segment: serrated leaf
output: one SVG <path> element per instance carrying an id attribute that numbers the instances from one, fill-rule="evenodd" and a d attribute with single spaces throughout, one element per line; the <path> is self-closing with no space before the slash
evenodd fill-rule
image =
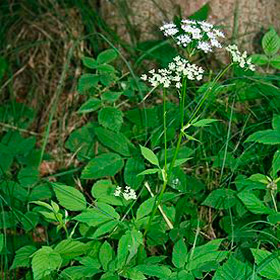
<path id="1" fill-rule="evenodd" d="M 31 263 L 31 258 L 30 258 L 35 251 L 36 251 L 36 247 L 29 245 L 22 247 L 16 251 L 15 257 L 13 263 L 11 267 L 11 269 L 14 269 L 18 267 L 30 267 Z"/>
<path id="2" fill-rule="evenodd" d="M 95 238 L 97 238 L 112 231 L 119 223 L 118 221 L 111 221 L 107 222 L 99 226 L 94 233 L 92 237 Z"/>
<path id="3" fill-rule="evenodd" d="M 263 184 L 268 184 L 269 182 L 267 178 L 268 177 L 262 174 L 256 173 L 258 174 L 254 174 L 252 175 L 247 179 L 249 180 L 262 183 Z"/>
<path id="4" fill-rule="evenodd" d="M 142 172 L 145 168 L 145 166 L 143 160 L 140 158 L 135 158 L 129 158 L 126 163 L 124 171 L 124 180 L 126 184 L 134 189 L 137 189 L 142 183 L 144 178 L 141 176 L 136 176 L 140 174 L 141 170 Z"/>
<path id="5" fill-rule="evenodd" d="M 108 129 L 118 132 L 120 129 L 122 125 L 123 121 L 123 116 L 122 112 L 118 109 L 114 107 L 105 107 L 100 110 L 98 114 L 98 121 L 100 124 L 101 125 Z"/>
<path id="6" fill-rule="evenodd" d="M 99 156 L 91 160 L 83 170 L 82 173 L 82 179 L 96 179 L 108 176 L 113 176 L 115 175 L 122 169 L 123 165 L 123 161 L 121 157 L 117 154 L 113 153 L 107 153 Z"/>
<path id="7" fill-rule="evenodd" d="M 181 238 L 180 240 L 176 242 L 173 248 L 172 255 L 172 263 L 173 263 L 175 267 L 180 268 L 184 266 L 186 261 L 187 253 L 187 248 L 183 239 Z"/>
<path id="8" fill-rule="evenodd" d="M 280 169 L 280 150 L 277 150 L 274 155 L 272 165 L 272 175 L 273 177 L 277 177 L 277 174 Z"/>
<path id="9" fill-rule="evenodd" d="M 92 58 L 88 57 L 83 57 L 82 59 L 83 65 L 90 69 L 96 69 L 96 67 L 98 64 L 96 60 Z"/>
<path id="10" fill-rule="evenodd" d="M 245 141 L 245 143 L 248 142 L 255 142 L 268 145 L 273 145 L 280 144 L 280 132 L 270 129 L 266 130 L 260 131 L 254 133 L 248 137 Z"/>
<path id="11" fill-rule="evenodd" d="M 100 64 L 106 63 L 110 63 L 111 62 L 117 58 L 118 54 L 114 49 L 110 49 L 106 50 L 100 53 L 97 58 L 97 62 Z"/>
<path id="12" fill-rule="evenodd" d="M 277 56 L 273 56 L 270 61 L 271 66 L 272 66 L 277 69 L 280 69 L 280 55 L 275 55 Z"/>
<path id="13" fill-rule="evenodd" d="M 265 206 L 263 202 L 259 199 L 251 192 L 247 191 L 244 191 L 238 194 L 239 199 L 240 199 L 249 211 L 255 214 L 272 214 L 273 212 L 273 210 Z"/>
<path id="14" fill-rule="evenodd" d="M 108 265 L 113 258 L 113 254 L 114 254 L 113 250 L 110 244 L 106 241 L 105 241 L 100 248 L 99 255 L 99 259 L 102 266 L 105 271 L 109 270 L 108 269 Z"/>
<path id="15" fill-rule="evenodd" d="M 132 145 L 126 137 L 122 133 L 118 132 L 119 133 L 109 130 L 105 129 L 101 127 L 99 127 L 94 130 L 98 139 L 101 144 L 118 153 L 124 156 L 130 156 L 131 154 L 129 147 L 130 145 L 132 148 Z"/>
<path id="16" fill-rule="evenodd" d="M 144 157 L 147 160 L 154 165 L 155 165 L 159 166 L 159 162 L 157 157 L 151 149 L 150 151 L 150 149 L 140 145 L 141 153 Z"/>
<path id="17" fill-rule="evenodd" d="M 275 115 L 273 116 L 272 125 L 273 129 L 276 130 L 280 135 L 280 115 Z"/>
<path id="18" fill-rule="evenodd" d="M 78 113 L 88 113 L 93 112 L 99 109 L 101 105 L 102 104 L 100 99 L 96 98 L 91 98 L 88 100 L 79 108 Z"/>
<path id="19" fill-rule="evenodd" d="M 160 278 L 168 279 L 168 278 L 171 274 L 171 270 L 166 266 L 160 265 L 162 266 L 156 265 L 139 265 L 135 267 L 137 268 L 136 269 L 146 275 L 151 276 L 157 277 Z"/>
<path id="20" fill-rule="evenodd" d="M 144 217 L 149 215 L 152 211 L 153 206 L 155 201 L 155 199 L 153 196 L 142 203 L 137 210 L 136 215 L 136 220 L 139 220 Z"/>
<path id="21" fill-rule="evenodd" d="M 274 55 L 279 51 L 280 45 L 280 41 L 279 37 L 276 32 L 275 29 L 271 28 L 264 36 L 262 40 L 262 46 L 265 53 L 265 54 L 270 56 Z"/>
<path id="22" fill-rule="evenodd" d="M 115 72 L 115 68 L 113 66 L 106 64 L 101 64 L 103 65 L 98 65 L 97 68 L 98 71 L 103 72 L 107 72 L 111 73 Z"/>
<path id="23" fill-rule="evenodd" d="M 57 183 L 51 183 L 52 186 L 54 190 L 56 196 L 61 206 L 62 206 L 68 210 L 75 211 L 80 211 L 86 209 L 86 200 L 84 196 L 81 192 L 74 188 L 63 184 Z"/>
<path id="24" fill-rule="evenodd" d="M 251 251 L 254 257 L 256 264 L 261 268 L 257 268 L 258 274 L 269 279 L 279 279 L 280 271 L 280 258 L 274 255 L 268 251 L 259 249 L 251 249 Z"/>
<path id="25" fill-rule="evenodd" d="M 64 260 L 70 260 L 85 253 L 88 247 L 87 246 L 87 245 L 79 241 L 70 239 L 66 239 L 68 240 L 63 240 L 56 245 L 54 249 L 55 252 L 59 253 Z"/>
<path id="26" fill-rule="evenodd" d="M 80 78 L 78 84 L 78 92 L 81 93 L 85 93 L 90 89 L 96 86 L 98 83 L 100 79 L 98 75 L 94 74 L 86 73 L 88 74 L 83 74 Z"/>
<path id="27" fill-rule="evenodd" d="M 251 60 L 252 63 L 260 66 L 266 65 L 269 61 L 269 59 L 266 55 L 262 54 L 255 54 L 250 56 Z"/>
<path id="28" fill-rule="evenodd" d="M 235 191 L 234 191 L 230 189 L 219 189 L 212 191 L 208 196 L 203 202 L 202 205 L 204 205 L 215 208 L 216 209 L 227 209 L 235 205 L 237 201 L 236 200 L 235 195 Z"/>
<path id="29" fill-rule="evenodd" d="M 32 260 L 32 268 L 34 279 L 35 280 L 39 280 L 49 275 L 54 271 L 60 267 L 62 260 L 61 256 L 50 247 L 46 246 L 43 246 L 43 247 L 34 253 Z"/>

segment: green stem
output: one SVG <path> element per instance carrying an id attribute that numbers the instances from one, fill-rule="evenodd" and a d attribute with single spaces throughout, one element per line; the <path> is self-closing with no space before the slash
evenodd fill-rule
<path id="1" fill-rule="evenodd" d="M 164 133 L 164 168 L 165 172 L 164 176 L 168 175 L 167 174 L 167 134 L 166 117 L 167 112 L 166 109 L 166 90 L 167 89 L 163 88 L 163 117 Z"/>

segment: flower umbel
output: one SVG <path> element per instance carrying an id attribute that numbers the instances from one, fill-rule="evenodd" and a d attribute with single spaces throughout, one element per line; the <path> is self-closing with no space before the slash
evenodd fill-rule
<path id="1" fill-rule="evenodd" d="M 214 48 L 222 48 L 222 46 L 218 39 L 220 38 L 224 38 L 224 34 L 219 30 L 213 26 L 213 24 L 203 21 L 199 21 L 193 20 L 183 19 L 178 27 L 174 22 L 169 23 L 165 23 L 160 29 L 166 37 L 171 37 L 175 40 L 177 44 L 185 48 L 192 43 L 192 47 L 199 49 L 206 53 L 212 52 Z"/>
<path id="2" fill-rule="evenodd" d="M 200 81 L 203 77 L 204 70 L 200 67 L 195 64 L 192 64 L 187 60 L 179 56 L 176 56 L 171 63 L 169 63 L 167 68 L 160 69 L 156 72 L 154 69 L 149 71 L 150 77 L 145 74 L 141 76 L 141 79 L 145 81 L 147 80 L 154 87 L 161 85 L 165 88 L 168 88 L 173 85 L 177 88 L 181 88 L 182 84 L 182 78 L 185 77 L 190 80 L 195 80 Z"/>
<path id="3" fill-rule="evenodd" d="M 255 71 L 255 65 L 251 63 L 251 60 L 248 56 L 246 51 L 242 53 L 239 51 L 237 46 L 235 45 L 230 45 L 226 47 L 226 50 L 231 54 L 233 62 L 238 64 L 241 68 L 246 68 L 252 71 Z"/>
<path id="4" fill-rule="evenodd" d="M 126 186 L 124 191 L 122 191 L 122 188 L 118 186 L 117 186 L 115 191 L 114 194 L 115 196 L 120 197 L 121 195 L 123 196 L 125 200 L 132 200 L 130 199 L 136 200 L 137 198 L 135 190 L 134 190 L 128 186 Z"/>

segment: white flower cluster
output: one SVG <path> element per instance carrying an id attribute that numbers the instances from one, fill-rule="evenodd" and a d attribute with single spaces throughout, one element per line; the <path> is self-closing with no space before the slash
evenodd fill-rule
<path id="1" fill-rule="evenodd" d="M 190 80 L 201 80 L 203 77 L 204 70 L 200 67 L 194 64 L 189 63 L 189 61 L 179 56 L 176 56 L 171 63 L 169 63 L 168 67 L 164 69 L 159 69 L 157 73 L 154 69 L 148 72 L 152 75 L 149 77 L 145 74 L 141 76 L 141 79 L 145 81 L 147 80 L 154 87 L 161 85 L 165 88 L 167 88 L 175 84 L 176 88 L 181 88 L 182 84 L 181 82 L 183 77 L 185 77 Z"/>
<path id="2" fill-rule="evenodd" d="M 246 51 L 242 53 L 239 51 L 237 46 L 235 45 L 230 45 L 226 47 L 226 50 L 230 53 L 232 57 L 232 61 L 235 63 L 238 63 L 241 68 L 246 68 L 252 70 L 250 71 L 255 71 L 255 65 L 251 63 L 251 58 L 248 58 L 247 52 Z"/>
<path id="3" fill-rule="evenodd" d="M 136 200 L 137 198 L 136 193 L 133 189 L 128 186 L 126 186 L 124 191 L 122 191 L 122 188 L 118 186 L 115 191 L 114 194 L 115 196 L 120 197 L 121 195 L 123 196 L 125 200 L 129 200 L 131 199 Z"/>
<path id="4" fill-rule="evenodd" d="M 180 45 L 186 47 L 193 42 L 195 47 L 201 50 L 206 53 L 213 51 L 213 48 L 222 48 L 222 46 L 218 39 L 220 37 L 224 38 L 224 34 L 220 30 L 216 29 L 213 25 L 207 22 L 203 21 L 198 21 L 185 19 L 181 21 L 180 27 L 177 27 L 173 22 L 169 23 L 165 23 L 160 29 L 166 37 L 173 37 L 179 46 Z"/>

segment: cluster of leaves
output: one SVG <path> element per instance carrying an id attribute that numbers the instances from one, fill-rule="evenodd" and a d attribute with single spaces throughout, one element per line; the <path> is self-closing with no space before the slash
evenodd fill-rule
<path id="1" fill-rule="evenodd" d="M 280 102 L 279 79 L 276 75 L 262 76 L 235 69 L 231 77 L 215 86 L 205 105 L 202 115 L 216 117 L 191 122 L 176 161 L 159 209 L 150 221 L 159 190 L 165 175 L 163 166 L 165 161 L 162 116 L 163 107 L 161 103 L 155 106 L 140 103 L 149 89 L 132 73 L 124 73 L 117 68 L 118 51 L 109 48 L 95 58 L 83 57 L 85 72 L 80 78 L 77 91 L 86 99 L 76 114 L 88 117 L 88 122 L 70 134 L 65 146 L 77 160 L 80 168 L 74 175 L 70 170 L 54 175 L 60 183 L 41 178 L 38 171 L 42 160 L 42 151 L 36 147 L 35 136 L 27 136 L 27 129 L 34 118 L 34 112 L 20 103 L 8 102 L 0 107 L 0 123 L 11 124 L 0 136 L 0 197 L 1 201 L 0 236 L 1 269 L 15 279 L 129 279 L 133 280 L 152 279 L 192 280 L 197 279 L 231 280 L 236 279 L 280 279 L 280 260 L 278 247 L 280 235 L 279 227 L 280 219 L 278 197 L 280 162 Z M 171 164 L 175 148 L 177 133 L 180 127 L 179 110 L 173 95 L 170 91 L 167 104 L 167 141 L 170 147 L 166 152 L 167 167 Z M 213 85 L 209 82 L 202 85 L 195 91 L 190 83 L 185 109 L 186 116 L 190 116 L 207 89 Z M 129 186 L 137 191 L 137 200 L 128 200 L 113 195 L 118 185 L 122 187 Z M 264 51 L 269 58 L 277 54 L 273 49 L 275 33 L 270 30 L 263 40 Z"/>

